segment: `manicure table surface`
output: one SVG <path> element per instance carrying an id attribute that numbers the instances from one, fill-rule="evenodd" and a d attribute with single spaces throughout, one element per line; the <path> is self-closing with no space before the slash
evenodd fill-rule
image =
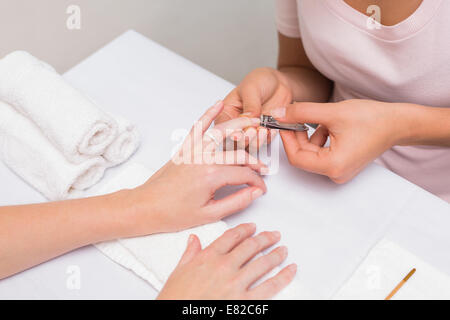
<path id="1" fill-rule="evenodd" d="M 246 222 L 255 222 L 260 230 L 279 230 L 282 234 L 282 244 L 288 245 L 289 253 L 287 263 L 295 262 L 299 265 L 298 280 L 317 298 L 330 298 L 354 272 L 373 246 L 385 236 L 444 272 L 450 275 L 450 205 L 380 166 L 372 164 L 351 182 L 344 185 L 336 185 L 324 177 L 297 170 L 289 165 L 279 140 L 279 168 L 277 173 L 265 178 L 269 192 L 245 210 L 225 220 L 231 226 Z M 106 111 L 124 116 L 137 124 L 142 136 L 142 145 L 132 160 L 156 170 L 167 161 L 182 135 L 207 108 L 223 97 L 232 89 L 233 85 L 139 34 L 129 30 L 64 74 L 65 79 L 99 103 Z M 158 294 L 151 286 L 128 270 L 114 263 L 92 246 L 87 246 L 0 281 L 0 299 L 153 299 Z M 42 196 L 0 163 L 0 205 L 24 204 L 46 201 Z M 94 192 L 115 175 L 120 168 L 108 169 L 103 181 L 88 192 Z"/>

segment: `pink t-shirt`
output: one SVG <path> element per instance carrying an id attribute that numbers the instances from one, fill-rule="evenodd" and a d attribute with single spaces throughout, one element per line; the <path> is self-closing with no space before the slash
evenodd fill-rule
<path id="1" fill-rule="evenodd" d="M 439 107 L 450 107 L 450 0 L 424 0 L 420 6 L 410 17 L 394 26 L 378 26 L 365 15 L 359 12 L 341 0 L 277 0 L 277 25 L 280 32 L 288 37 L 301 38 L 308 57 L 315 67 L 324 75 L 335 83 L 332 101 L 338 101 L 348 99 L 369 99 L 390 102 L 404 102 Z M 404 147 L 396 146 L 383 154 L 377 161 L 386 167 L 416 184 L 450 202 L 450 148 L 424 146 Z"/>

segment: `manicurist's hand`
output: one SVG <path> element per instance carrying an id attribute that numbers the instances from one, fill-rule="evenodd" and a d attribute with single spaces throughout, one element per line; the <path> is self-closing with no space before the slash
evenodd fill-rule
<path id="1" fill-rule="evenodd" d="M 337 183 L 344 183 L 350 180 L 372 161 L 394 145 L 402 142 L 402 138 L 409 129 L 404 125 L 409 109 L 415 107 L 405 104 L 396 104 L 365 100 L 349 100 L 337 103 L 296 103 L 284 108 L 273 110 L 272 115 L 280 121 L 294 123 L 317 123 L 321 125 L 309 139 L 305 132 L 299 133 L 284 131 L 280 132 L 288 158 L 291 164 L 304 170 L 328 176 L 332 180 Z M 330 142 L 329 146 L 324 147 L 328 137 Z"/>
<path id="2" fill-rule="evenodd" d="M 248 116 L 258 118 L 262 113 L 270 111 L 272 109 L 292 103 L 292 93 L 287 79 L 280 71 L 270 68 L 259 68 L 249 73 L 239 85 L 233 90 L 232 90 L 224 100 L 224 109 L 215 121 L 219 123 L 239 117 L 243 113 Z"/>
<path id="3" fill-rule="evenodd" d="M 287 256 L 287 247 L 279 247 L 264 255 L 252 260 L 258 254 L 277 243 L 280 239 L 280 234 L 276 232 L 264 232 L 254 236 L 256 226 L 252 224 L 243 224 L 227 231 L 209 246 L 202 250 L 199 240 L 195 235 L 190 235 L 187 248 L 177 267 L 169 278 L 158 299 L 184 300 L 188 299 L 199 300 L 231 299 L 235 300 L 248 299 L 266 299 L 271 298 L 291 282 L 295 275 L 297 268 L 295 264 L 290 265 L 281 270 L 278 274 L 256 286 L 252 287 L 254 283 L 283 262 Z"/>
<path id="4" fill-rule="evenodd" d="M 229 135 L 244 128 L 259 126 L 259 120 L 250 118 L 239 118 L 217 125 L 212 129 L 207 130 L 216 117 L 223 110 L 223 103 L 219 102 L 205 113 L 192 129 L 189 135 L 178 153 L 162 168 L 143 185 L 131 191 L 131 198 L 135 209 L 129 220 L 131 224 L 129 228 L 130 235 L 140 235 L 158 232 L 167 232 L 176 231 L 216 221 L 245 208 L 266 192 L 266 186 L 260 174 L 267 167 L 243 150 L 233 151 L 224 151 L 220 143 Z M 218 200 L 214 198 L 216 191 L 228 185 L 246 185 L 232 194 Z"/>
<path id="5" fill-rule="evenodd" d="M 286 105 L 292 103 L 292 92 L 288 80 L 282 72 L 271 68 L 259 68 L 248 74 L 244 79 L 224 100 L 224 109 L 220 115 L 216 118 L 216 123 L 221 123 L 238 117 L 242 115 L 246 116 L 259 118 L 261 114 L 270 114 L 271 109 Z M 260 127 L 258 135 L 253 138 L 250 142 L 256 145 L 260 145 L 264 143 L 274 135 L 275 131 L 269 133 L 267 129 Z M 244 143 L 249 141 L 242 140 Z"/>

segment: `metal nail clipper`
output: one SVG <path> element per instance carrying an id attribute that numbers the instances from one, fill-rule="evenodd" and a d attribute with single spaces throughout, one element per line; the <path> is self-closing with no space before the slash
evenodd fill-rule
<path id="1" fill-rule="evenodd" d="M 282 130 L 297 131 L 301 132 L 304 131 L 308 131 L 308 127 L 307 126 L 303 124 L 299 124 L 281 123 L 276 120 L 271 116 L 265 115 L 261 115 L 260 120 L 260 125 L 263 127 L 270 129 L 277 129 Z"/>

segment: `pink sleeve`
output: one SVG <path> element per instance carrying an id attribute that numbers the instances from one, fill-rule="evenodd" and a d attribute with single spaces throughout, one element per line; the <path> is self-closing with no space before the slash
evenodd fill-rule
<path id="1" fill-rule="evenodd" d="M 298 15 L 297 0 L 276 0 L 276 20 L 278 31 L 282 34 L 288 37 L 295 38 L 300 38 L 301 36 Z"/>

